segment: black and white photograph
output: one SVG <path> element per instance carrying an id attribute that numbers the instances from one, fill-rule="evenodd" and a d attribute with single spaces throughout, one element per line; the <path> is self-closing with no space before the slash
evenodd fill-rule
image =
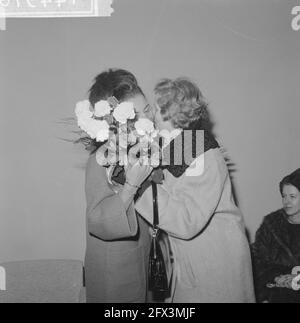
<path id="1" fill-rule="evenodd" d="M 104 304 L 98 317 L 136 319 L 155 318 L 200 318 L 200 303 L 300 303 L 300 0 L 0 0 L 0 240 L 0 303 L 53 303 Z"/>

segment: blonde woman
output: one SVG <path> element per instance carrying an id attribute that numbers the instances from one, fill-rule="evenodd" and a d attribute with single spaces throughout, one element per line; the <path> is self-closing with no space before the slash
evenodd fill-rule
<path id="1" fill-rule="evenodd" d="M 158 186 L 158 199 L 160 223 L 160 228 L 168 233 L 173 252 L 174 262 L 171 296 L 167 301 L 180 303 L 185 302 L 210 303 L 223 302 L 235 302 L 239 303 L 254 302 L 254 294 L 251 259 L 242 216 L 240 211 L 234 202 L 231 183 L 227 167 L 217 142 L 209 131 L 209 127 L 207 107 L 200 91 L 196 85 L 186 79 L 166 80 L 159 83 L 155 88 L 156 100 L 156 124 L 159 129 L 173 133 L 178 129 L 178 136 L 183 136 L 186 130 L 205 130 L 203 152 L 198 154 L 191 164 L 173 165 L 167 167 L 164 171 L 164 182 Z M 136 204 L 136 209 L 148 222 L 152 223 L 152 192 L 149 188 Z M 202 168 L 201 172 L 194 171 L 198 167 Z"/>

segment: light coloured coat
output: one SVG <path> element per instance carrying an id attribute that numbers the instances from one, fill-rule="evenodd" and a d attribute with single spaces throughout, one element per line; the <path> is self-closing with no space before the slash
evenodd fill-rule
<path id="1" fill-rule="evenodd" d="M 150 244 L 150 240 L 149 227 L 145 221 L 136 214 L 134 207 L 132 203 L 127 211 L 118 193 L 118 187 L 113 186 L 109 183 L 105 169 L 97 163 L 95 153 L 89 159 L 86 167 L 87 233 L 87 242 L 85 262 L 85 276 L 87 296 L 87 302 L 94 303 L 123 303 L 146 302 L 147 272 Z"/>
<path id="2" fill-rule="evenodd" d="M 181 177 L 176 178 L 166 170 L 164 171 L 165 179 L 162 185 L 158 185 L 158 199 L 160 222 L 160 228 L 168 233 L 175 262 L 173 268 L 172 293 L 168 302 L 225 303 L 250 303 L 255 301 L 253 285 L 252 267 L 248 242 L 246 238 L 243 220 L 241 213 L 234 201 L 229 173 L 222 154 L 218 148 L 209 150 L 197 158 Z M 152 222 L 153 212 L 151 187 L 150 187 L 136 204 L 136 209 L 148 222 Z"/>

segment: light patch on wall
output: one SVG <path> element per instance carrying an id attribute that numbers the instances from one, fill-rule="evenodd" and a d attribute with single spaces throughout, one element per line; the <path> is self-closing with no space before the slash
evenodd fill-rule
<path id="1" fill-rule="evenodd" d="M 2 29 L 2 31 L 6 30 L 6 23 L 5 12 L 5 8 L 1 6 L 0 7 L 0 32 Z"/>
<path id="2" fill-rule="evenodd" d="M 4 267 L 0 266 L 0 291 L 6 291 L 6 272 Z"/>
<path id="3" fill-rule="evenodd" d="M 0 30 L 5 30 L 5 18 L 16 18 L 20 17 L 25 18 L 48 18 L 71 17 L 109 17 L 115 10 L 112 8 L 113 0 L 34 0 L 36 1 L 30 0 L 23 1 L 17 0 L 0 0 Z"/>

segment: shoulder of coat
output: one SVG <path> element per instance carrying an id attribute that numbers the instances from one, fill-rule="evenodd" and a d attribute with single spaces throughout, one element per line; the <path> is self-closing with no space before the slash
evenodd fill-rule
<path id="1" fill-rule="evenodd" d="M 96 151 L 95 153 L 94 151 L 88 158 L 86 166 L 86 171 L 96 171 L 102 173 L 100 172 L 106 173 L 105 168 L 106 167 L 101 166 L 97 161 Z"/>
<path id="2" fill-rule="evenodd" d="M 263 222 L 268 225 L 272 227 L 276 227 L 277 226 L 282 225 L 283 222 L 285 222 L 285 218 L 284 213 L 282 209 L 280 209 L 278 210 L 273 212 L 264 217 L 264 221 Z"/>
<path id="3" fill-rule="evenodd" d="M 220 171 L 221 170 L 223 172 L 228 173 L 228 170 L 226 162 L 223 154 L 220 148 L 213 148 L 204 153 L 205 163 L 207 160 L 207 162 L 216 164 Z"/>

